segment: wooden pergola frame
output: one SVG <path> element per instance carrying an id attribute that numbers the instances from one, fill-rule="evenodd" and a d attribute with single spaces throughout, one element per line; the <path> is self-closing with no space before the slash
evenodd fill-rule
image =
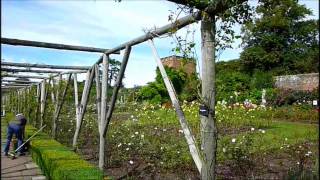
<path id="1" fill-rule="evenodd" d="M 98 128 L 100 141 L 99 146 L 99 168 L 103 170 L 104 164 L 105 140 L 109 125 L 115 105 L 118 94 L 124 75 L 132 47 L 135 45 L 148 41 L 158 66 L 160 70 L 173 105 L 174 106 L 189 147 L 190 152 L 199 172 L 201 172 L 203 162 L 200 154 L 183 112 L 172 84 L 166 73 L 158 55 L 152 39 L 162 35 L 182 28 L 201 19 L 201 12 L 199 11 L 176 20 L 176 21 L 156 29 L 111 49 L 93 48 L 50 43 L 13 39 L 5 38 L 1 38 L 1 43 L 5 44 L 58 49 L 63 50 L 72 50 L 92 52 L 100 52 L 102 54 L 95 64 L 90 67 L 82 67 L 75 71 L 59 72 L 52 70 L 32 70 L 29 68 L 42 68 L 59 69 L 58 65 L 44 65 L 20 63 L 16 63 L 2 62 L 1 65 L 6 66 L 23 67 L 29 69 L 7 68 L 3 69 L 4 71 L 11 72 L 56 73 L 58 74 L 47 76 L 33 76 L 21 75 L 5 74 L 4 77 L 9 77 L 32 78 L 43 79 L 37 85 L 37 100 L 40 105 L 40 127 L 42 126 L 45 109 L 45 103 L 47 94 L 46 87 L 46 80 L 49 80 L 49 85 L 53 78 L 59 76 L 59 81 L 61 81 L 63 73 L 68 75 L 66 86 L 62 92 L 52 93 L 52 99 L 55 104 L 54 115 L 52 122 L 52 136 L 55 137 L 56 133 L 56 122 L 59 116 L 65 97 L 67 89 L 70 83 L 71 76 L 73 75 L 74 79 L 75 106 L 76 110 L 76 127 L 73 139 L 73 146 L 76 150 L 78 139 L 87 105 L 90 91 L 94 78 L 95 79 L 97 95 L 96 99 Z M 107 91 L 109 56 L 112 54 L 119 54 L 120 50 L 125 50 L 119 73 L 116 80 L 111 98 L 107 99 Z M 78 96 L 77 73 L 83 73 L 86 72 L 86 78 L 80 102 L 78 102 Z M 24 95 L 31 86 L 23 86 Z M 100 67 L 102 70 L 102 80 L 99 79 Z M 21 88 L 16 92 L 21 96 Z M 64 67 L 60 69 L 73 69 Z M 58 98 L 59 95 L 63 98 Z"/>

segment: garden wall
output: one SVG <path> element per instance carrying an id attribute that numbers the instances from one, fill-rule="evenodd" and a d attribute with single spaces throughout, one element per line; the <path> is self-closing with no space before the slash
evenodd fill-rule
<path id="1" fill-rule="evenodd" d="M 304 91 L 311 91 L 319 87 L 319 73 L 311 73 L 309 74 L 299 74 L 295 75 L 277 76 L 275 78 L 275 84 L 276 88 L 283 89 L 301 90 Z"/>

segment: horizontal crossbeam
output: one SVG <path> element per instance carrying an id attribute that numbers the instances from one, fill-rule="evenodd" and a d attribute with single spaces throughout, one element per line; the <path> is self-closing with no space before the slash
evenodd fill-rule
<path id="1" fill-rule="evenodd" d="M 89 66 L 71 66 L 57 65 L 53 65 L 37 64 L 21 63 L 5 62 L 4 63 L 4 59 L 2 59 L 1 65 L 4 66 L 8 66 L 23 67 L 30 68 L 32 67 L 37 68 L 41 68 L 58 69 L 66 69 L 83 70 L 87 70 L 91 67 Z"/>
<path id="2" fill-rule="evenodd" d="M 1 84 L 5 86 L 3 87 L 8 86 L 29 86 L 32 84 L 27 84 L 15 83 L 3 83 Z M 35 83 L 34 83 L 33 84 L 37 84 Z"/>
<path id="3" fill-rule="evenodd" d="M 39 83 L 35 81 L 31 81 L 19 80 L 13 80 L 3 79 L 0 81 L 5 82 L 9 82 L 22 83 L 28 84 L 33 83 Z"/>
<path id="4" fill-rule="evenodd" d="M 24 75 L 10 74 L 5 74 L 1 76 L 4 77 L 12 77 L 21 78 L 25 78 L 40 79 L 45 79 L 49 78 L 49 76 L 45 77 L 46 76 L 38 76 Z"/>
<path id="5" fill-rule="evenodd" d="M 51 70 L 47 70 L 31 69 L 25 69 L 9 68 L 1 68 L 1 71 L 8 72 L 14 72 L 12 73 L 19 72 L 26 72 L 41 73 L 66 73 L 62 71 Z M 84 70 L 77 70 L 79 71 L 75 71 L 73 72 L 80 73 L 84 73 L 88 71 Z M 70 71 L 68 72 L 72 72 L 74 71 Z"/>
<path id="6" fill-rule="evenodd" d="M 111 54 L 118 51 L 123 50 L 128 46 L 133 46 L 146 41 L 155 37 L 160 36 L 167 33 L 171 32 L 175 32 L 175 31 L 184 27 L 192 23 L 200 20 L 201 18 L 201 12 L 199 11 L 186 16 L 181 18 L 172 23 L 166 25 L 149 32 L 148 32 L 145 34 L 132 40 L 122 44 L 112 49 L 106 51 L 105 54 Z M 98 64 L 102 62 L 102 55 L 97 62 L 96 64 Z"/>
<path id="7" fill-rule="evenodd" d="M 1 86 L 1 89 L 9 89 L 16 88 L 14 89 L 20 88 L 24 88 L 29 86 Z"/>
<path id="8" fill-rule="evenodd" d="M 36 47 L 47 48 L 63 50 L 83 51 L 86 52 L 94 52 L 103 53 L 106 51 L 108 51 L 108 49 L 99 48 L 93 47 L 79 46 L 75 45 L 71 45 L 52 43 L 43 42 L 35 41 L 25 40 L 6 38 L 1 38 L 1 44 L 15 45 L 26 46 Z M 119 50 L 112 53 L 115 54 L 120 54 Z"/>

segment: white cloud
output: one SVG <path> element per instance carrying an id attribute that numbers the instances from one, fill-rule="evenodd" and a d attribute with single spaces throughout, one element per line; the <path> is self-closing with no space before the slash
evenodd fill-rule
<path id="1" fill-rule="evenodd" d="M 39 41 L 91 46 L 106 48 L 111 48 L 144 34 L 143 29 L 163 26 L 168 23 L 169 10 L 175 10 L 177 6 L 167 1 L 128 1 L 130 0 L 119 3 L 112 1 L 78 1 L 31 1 L 25 2 L 19 1 L 3 1 L 2 6 L 2 29 L 1 36 L 5 37 L 34 40 Z M 7 60 L 17 62 L 40 63 L 50 64 L 91 65 L 96 62 L 98 58 L 98 54 L 92 55 L 68 51 L 53 51 L 40 49 L 38 54 L 34 50 L 29 52 L 26 47 L 23 52 L 20 48 L 12 47 L 9 48 L 1 48 L 2 56 Z M 141 85 L 153 80 L 155 76 L 155 69 L 156 65 L 153 59 L 149 45 L 145 43 L 133 47 L 125 76 L 124 82 L 126 86 L 131 87 L 136 84 Z M 174 46 L 170 37 L 155 40 L 155 44 L 161 57 L 171 55 L 171 50 Z M 221 55 L 220 59 L 225 60 L 237 58 L 242 49 L 237 47 L 240 41 L 235 42 L 232 49 L 227 50 Z M 201 61 L 200 38 L 200 23 L 189 25 L 189 29 L 196 29 L 195 37 L 198 60 Z M 300 1 L 314 10 L 315 18 L 319 13 L 317 2 L 309 1 Z M 110 57 L 122 60 L 123 50 L 121 55 L 113 55 Z M 182 35 L 187 31 L 187 27 L 178 31 L 178 34 Z M 78 79 L 83 80 L 85 75 L 83 73 Z M 239 31 L 240 27 L 235 27 L 235 31 Z"/>

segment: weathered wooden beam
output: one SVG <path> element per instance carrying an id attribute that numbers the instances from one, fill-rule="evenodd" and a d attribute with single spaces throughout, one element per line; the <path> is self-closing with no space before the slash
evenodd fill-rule
<path id="1" fill-rule="evenodd" d="M 46 85 L 46 80 L 43 80 L 41 83 L 41 93 L 40 98 L 41 96 L 40 103 L 40 127 L 44 126 L 43 125 L 44 115 L 46 100 L 46 88 L 45 83 Z"/>
<path id="2" fill-rule="evenodd" d="M 90 92 L 95 72 L 94 73 L 95 69 L 94 69 L 87 71 L 86 79 L 82 95 L 81 99 L 80 110 L 79 118 L 76 124 L 76 128 L 73 140 L 73 148 L 76 149 L 77 143 L 78 138 L 82 124 L 83 118 L 86 111 L 87 103 L 88 103 L 88 99 Z"/>
<path id="3" fill-rule="evenodd" d="M 47 76 L 43 76 L 27 75 L 11 74 L 5 74 L 1 76 L 4 77 L 9 77 L 24 78 L 40 79 L 43 79 L 44 80 L 56 77 L 62 75 L 66 74 L 79 73 L 84 73 L 84 71 L 82 70 L 78 70 L 80 71 L 74 70 L 76 71 L 70 71 L 62 72 L 58 74 Z"/>
<path id="4" fill-rule="evenodd" d="M 104 162 L 105 140 L 105 136 L 104 132 L 106 121 L 107 105 L 107 96 L 108 76 L 108 69 L 109 63 L 108 65 L 109 58 L 110 57 L 104 54 L 103 56 L 102 69 L 102 75 L 101 94 L 101 112 L 99 128 L 99 135 L 100 139 L 99 150 L 99 167 L 102 171 L 104 167 Z"/>
<path id="5" fill-rule="evenodd" d="M 74 96 L 75 100 L 76 116 L 76 123 L 80 122 L 79 121 L 80 113 L 79 115 L 80 111 L 79 101 L 78 94 L 78 84 L 77 79 L 77 75 L 75 72 L 74 76 L 74 80 L 73 78 L 74 84 Z"/>
<path id="6" fill-rule="evenodd" d="M 187 16 L 180 18 L 174 22 L 161 27 L 147 33 L 143 35 L 129 41 L 118 46 L 114 48 L 104 52 L 107 55 L 124 49 L 128 46 L 132 47 L 133 46 L 140 43 L 144 42 L 155 37 L 160 36 L 167 33 L 171 32 L 175 32 L 175 31 L 184 27 L 192 23 L 200 20 L 201 18 L 201 12 L 196 12 Z M 102 55 L 97 62 L 96 64 L 97 64 L 101 63 L 102 59 Z"/>
<path id="7" fill-rule="evenodd" d="M 17 113 L 21 113 L 20 109 L 21 110 L 20 98 L 16 98 L 17 102 Z M 19 97 L 21 92 L 20 90 L 23 88 L 17 90 L 17 97 Z"/>
<path id="8" fill-rule="evenodd" d="M 99 127 L 99 134 L 101 131 L 100 123 L 101 121 L 101 89 L 100 76 L 99 65 L 97 64 L 95 64 L 95 74 L 96 90 L 96 99 L 97 115 L 97 123 Z"/>
<path id="9" fill-rule="evenodd" d="M 26 84 L 14 83 L 2 83 L 2 85 L 9 86 L 21 86 L 25 87 L 30 86 L 30 84 Z"/>
<path id="10" fill-rule="evenodd" d="M 55 93 L 57 94 L 55 94 L 56 98 L 56 104 L 59 100 L 60 89 L 62 88 L 62 76 L 60 73 L 59 75 L 58 78 L 59 76 L 58 81 L 58 88 L 57 88 Z"/>
<path id="11" fill-rule="evenodd" d="M 26 104 L 25 102 L 26 106 L 26 114 L 25 114 L 27 117 L 27 119 L 32 119 L 30 118 L 31 106 L 30 98 L 31 94 L 31 87 L 28 87 L 26 90 Z"/>
<path id="12" fill-rule="evenodd" d="M 50 77 L 46 76 L 48 77 L 43 76 L 39 76 L 29 75 L 25 75 L 11 74 L 5 74 L 1 76 L 4 77 L 9 77 L 24 78 L 39 79 L 46 79 Z"/>
<path id="13" fill-rule="evenodd" d="M 202 111 L 207 111 L 207 113 L 201 113 L 200 116 L 201 146 L 203 149 L 203 167 L 201 171 L 201 179 L 216 179 L 216 165 L 217 145 L 217 141 L 218 137 L 216 120 L 215 115 L 215 93 L 216 95 L 215 88 L 215 44 L 216 24 L 214 16 L 203 16 L 201 23 L 201 49 L 202 59 L 202 79 L 201 86 L 202 90 L 201 95 L 202 104 L 200 107 Z"/>
<path id="14" fill-rule="evenodd" d="M 71 45 L 62 44 L 52 43 L 43 42 L 26 40 L 15 39 L 7 38 L 1 38 L 1 44 L 14 45 L 37 47 L 64 50 L 82 51 L 89 52 L 95 52 L 102 53 L 108 50 L 109 49 L 107 49 L 92 47 L 81 46 Z M 119 51 L 117 51 L 112 54 L 119 54 Z"/>
<path id="15" fill-rule="evenodd" d="M 68 71 L 62 72 L 58 74 L 54 75 L 51 75 L 51 77 L 56 77 L 60 75 L 68 74 L 79 73 L 85 73 L 88 71 L 79 70 L 76 70 L 72 71 Z"/>
<path id="16" fill-rule="evenodd" d="M 40 68 L 57 69 L 65 69 L 82 70 L 87 70 L 91 67 L 89 66 L 70 66 L 58 65 L 54 65 L 38 64 L 22 63 L 6 62 L 2 59 L 1 66 L 12 66 L 17 67 L 34 68 Z"/>
<path id="17" fill-rule="evenodd" d="M 72 74 L 69 74 L 68 77 L 67 83 L 63 91 L 62 96 L 63 97 L 59 98 L 59 93 L 57 96 L 57 103 L 56 103 L 54 115 L 52 123 L 52 136 L 55 140 L 56 134 L 57 125 L 56 122 L 59 117 L 61 110 L 62 107 L 65 100 L 66 93 L 68 89 L 70 82 Z"/>
<path id="18" fill-rule="evenodd" d="M 24 89 L 23 90 L 23 114 L 26 115 L 27 115 L 28 106 L 29 104 L 27 102 L 27 88 L 26 88 Z"/>
<path id="19" fill-rule="evenodd" d="M 37 124 L 37 123 L 39 120 L 40 103 L 41 101 L 41 84 L 38 84 L 37 87 L 36 95 L 37 99 L 36 102 L 37 106 L 36 111 L 36 115 L 35 120 L 33 125 L 34 125 L 35 128 Z"/>
<path id="20" fill-rule="evenodd" d="M 31 81 L 17 80 L 3 79 L 0 80 L 3 82 L 10 82 L 23 83 L 28 84 L 39 83 L 41 82 Z"/>
<path id="21" fill-rule="evenodd" d="M 49 80 L 51 80 L 49 84 L 51 85 L 51 99 L 53 104 L 57 103 L 56 102 L 55 92 L 53 91 L 55 91 L 54 86 L 54 82 L 55 84 L 54 79 L 52 76 L 51 79 Z"/>
<path id="22" fill-rule="evenodd" d="M 48 70 L 32 69 L 25 69 L 9 68 L 1 68 L 1 71 L 6 72 L 11 72 L 15 73 L 19 72 L 23 72 L 38 73 L 71 73 L 74 71 L 62 72 L 64 71 Z M 84 73 L 87 71 L 85 70 L 79 70 L 75 72 L 79 73 Z"/>
<path id="23" fill-rule="evenodd" d="M 25 87 L 23 86 L 1 86 L 1 89 L 4 89 L 2 90 L 7 89 L 20 89 Z"/>
<path id="24" fill-rule="evenodd" d="M 107 121 L 104 128 L 103 133 L 104 131 L 104 136 L 106 135 L 109 123 L 111 119 L 113 111 L 117 97 L 119 90 L 121 86 L 122 80 L 123 79 L 127 64 L 130 54 L 131 50 L 131 46 L 126 46 L 125 52 L 123 58 L 120 69 L 115 85 L 113 89 L 113 93 L 111 99 L 110 105 L 106 115 L 106 121 Z"/>
<path id="25" fill-rule="evenodd" d="M 169 78 L 168 77 L 164 67 L 159 56 L 152 40 L 148 40 L 151 47 L 153 54 L 153 55 L 158 66 L 163 79 L 167 90 L 173 105 L 174 106 L 181 126 L 185 136 L 185 138 L 189 147 L 189 150 L 199 172 L 201 172 L 202 164 L 201 156 L 196 144 L 195 140 L 192 134 L 187 121 L 185 117 L 184 113 L 180 105 L 174 88 Z"/>

